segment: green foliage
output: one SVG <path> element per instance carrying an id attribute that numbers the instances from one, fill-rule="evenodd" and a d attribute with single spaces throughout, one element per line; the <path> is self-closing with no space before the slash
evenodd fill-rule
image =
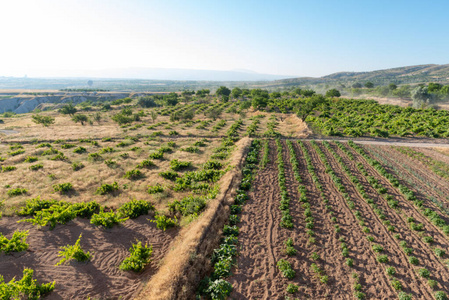
<path id="1" fill-rule="evenodd" d="M 4 278 L 0 274 L 0 295 L 3 300 L 22 299 L 37 300 L 54 290 L 55 282 L 52 282 L 44 284 L 37 284 L 37 280 L 32 278 L 34 271 L 31 269 L 25 268 L 23 272 L 23 277 L 17 282 L 14 277 L 9 283 L 4 282 Z"/>
<path id="2" fill-rule="evenodd" d="M 136 167 L 137 168 L 147 168 L 147 169 L 152 167 L 156 165 L 150 160 L 144 160 L 140 162 Z"/>
<path id="3" fill-rule="evenodd" d="M 25 194 L 29 191 L 28 190 L 24 188 L 14 188 L 16 189 L 11 189 L 7 191 L 8 196 L 13 197 L 13 196 L 17 196 Z"/>
<path id="4" fill-rule="evenodd" d="M 403 287 L 402 286 L 401 282 L 398 280 L 393 280 L 390 282 L 392 286 L 395 290 L 402 290 Z"/>
<path id="5" fill-rule="evenodd" d="M 281 259 L 277 262 L 277 266 L 281 272 L 283 277 L 290 279 L 292 279 L 294 278 L 296 274 L 294 270 L 292 268 L 291 264 L 287 261 L 283 259 Z"/>
<path id="6" fill-rule="evenodd" d="M 134 199 L 122 205 L 117 211 L 117 215 L 121 218 L 129 218 L 134 219 L 142 215 L 146 215 L 150 211 L 154 211 L 155 209 L 153 205 L 148 201 L 142 200 L 138 200 Z"/>
<path id="7" fill-rule="evenodd" d="M 59 192 L 61 194 L 65 194 L 73 190 L 73 187 L 71 183 L 60 183 L 62 184 L 57 184 L 53 185 L 53 188 L 55 192 Z"/>
<path id="8" fill-rule="evenodd" d="M 26 242 L 26 240 L 29 234 L 29 231 L 15 231 L 12 236 L 11 239 L 6 238 L 3 234 L 0 233 L 0 253 L 3 252 L 6 254 L 10 254 L 12 252 L 19 252 L 27 250 L 29 246 Z"/>
<path id="9" fill-rule="evenodd" d="M 80 245 L 80 240 L 82 236 L 82 234 L 80 234 L 80 235 L 75 244 L 76 245 L 71 245 L 63 246 L 61 247 L 62 251 L 59 251 L 58 257 L 62 257 L 62 259 L 55 265 L 58 266 L 65 263 L 66 262 L 71 260 L 75 260 L 79 262 L 85 262 L 90 260 L 92 256 L 89 252 L 84 252 Z"/>
<path id="10" fill-rule="evenodd" d="M 34 156 L 27 156 L 24 161 L 25 162 L 30 163 L 34 162 L 38 160 L 38 158 Z"/>
<path id="11" fill-rule="evenodd" d="M 25 150 L 21 149 L 17 149 L 17 150 L 10 152 L 9 153 L 10 156 L 15 156 L 25 153 Z"/>
<path id="12" fill-rule="evenodd" d="M 386 270 L 386 274 L 390 276 L 394 276 L 396 273 L 396 269 L 393 267 L 387 267 Z"/>
<path id="13" fill-rule="evenodd" d="M 434 296 L 435 300 L 448 300 L 448 298 L 447 294 L 443 291 L 438 291 L 434 293 Z"/>
<path id="14" fill-rule="evenodd" d="M 178 177 L 179 177 L 178 173 L 172 170 L 168 170 L 164 172 L 160 172 L 159 175 L 164 178 L 170 180 L 174 181 Z"/>
<path id="15" fill-rule="evenodd" d="M 156 223 L 156 227 L 165 231 L 166 229 L 177 226 L 178 225 L 176 216 L 174 219 L 173 217 L 173 219 L 164 215 L 159 214 L 155 214 L 154 218 L 156 219 L 154 220 L 150 220 L 150 222 Z"/>
<path id="16" fill-rule="evenodd" d="M 297 285 L 291 283 L 289 284 L 288 285 L 286 291 L 291 294 L 293 294 L 297 292 L 299 288 Z"/>
<path id="17" fill-rule="evenodd" d="M 119 187 L 117 182 L 115 182 L 111 184 L 103 184 L 97 189 L 96 194 L 103 195 L 110 193 L 112 193 L 119 190 Z"/>
<path id="18" fill-rule="evenodd" d="M 13 171 L 17 169 L 17 167 L 13 166 L 2 166 L 2 172 L 8 172 Z"/>
<path id="19" fill-rule="evenodd" d="M 150 194 L 162 193 L 164 191 L 164 187 L 159 184 L 157 184 L 153 186 L 149 186 L 147 192 Z"/>
<path id="20" fill-rule="evenodd" d="M 197 147 L 193 146 L 188 146 L 190 147 L 182 148 L 179 150 L 191 153 L 199 153 L 200 151 L 201 150 Z"/>
<path id="21" fill-rule="evenodd" d="M 124 178 L 132 180 L 136 180 L 141 178 L 145 176 L 143 174 L 139 169 L 132 169 L 134 170 L 127 171 L 124 176 Z"/>
<path id="22" fill-rule="evenodd" d="M 151 257 L 153 251 L 153 247 L 146 244 L 143 247 L 141 241 L 138 241 L 137 244 L 132 244 L 132 247 L 129 249 L 130 255 L 121 263 L 119 268 L 122 270 L 127 270 L 127 271 L 131 270 L 135 272 L 139 272 L 143 270 L 145 266 L 151 261 L 150 257 Z"/>
<path id="23" fill-rule="evenodd" d="M 91 218 L 91 224 L 93 224 L 97 226 L 101 226 L 105 228 L 112 228 L 114 225 L 118 225 L 123 222 L 127 220 L 129 218 L 121 218 L 117 213 L 113 212 L 107 212 L 101 211 L 97 214 L 93 214 Z"/>
<path id="24" fill-rule="evenodd" d="M 81 161 L 80 163 L 72 163 L 72 167 L 73 171 L 77 171 L 85 167 L 83 163 L 82 165 Z"/>
<path id="25" fill-rule="evenodd" d="M 225 300 L 231 294 L 232 290 L 232 285 L 227 281 L 223 279 L 216 279 L 216 280 L 209 283 L 209 286 L 206 291 L 206 294 L 208 294 L 212 300 Z"/>
<path id="26" fill-rule="evenodd" d="M 39 164 L 37 164 L 29 166 L 29 169 L 35 171 L 39 169 L 43 168 L 43 164 L 41 163 Z"/>
<path id="27" fill-rule="evenodd" d="M 388 263 L 389 261 L 388 256 L 386 255 L 378 255 L 376 259 L 378 262 L 383 263 Z"/>
<path id="28" fill-rule="evenodd" d="M 54 124 L 55 120 L 56 119 L 50 116 L 34 115 L 32 117 L 32 121 L 37 124 L 41 124 L 45 127 L 50 126 L 48 125 Z"/>
<path id="29" fill-rule="evenodd" d="M 172 170 L 176 171 L 192 167 L 192 162 L 186 161 L 179 161 L 178 159 L 174 159 L 170 161 L 170 166 Z"/>
<path id="30" fill-rule="evenodd" d="M 425 278 L 429 278 L 430 277 L 430 273 L 429 270 L 428 270 L 425 268 L 420 268 L 419 270 L 418 268 L 418 273 L 421 277 Z"/>
<path id="31" fill-rule="evenodd" d="M 177 200 L 176 200 L 168 204 L 169 209 L 174 212 L 178 212 L 182 214 L 184 216 L 192 215 L 196 215 L 202 211 L 206 206 L 206 198 L 202 196 L 196 196 L 191 195 L 184 197 L 181 201 Z"/>

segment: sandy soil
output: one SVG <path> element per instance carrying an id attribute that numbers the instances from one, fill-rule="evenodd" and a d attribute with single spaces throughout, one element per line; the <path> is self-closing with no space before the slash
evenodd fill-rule
<path id="1" fill-rule="evenodd" d="M 139 290 L 143 281 L 155 273 L 171 241 L 177 233 L 176 229 L 164 231 L 156 228 L 154 224 L 148 221 L 152 216 L 142 216 L 134 220 L 128 220 L 121 226 L 117 226 L 111 229 L 101 229 L 90 224 L 88 220 L 82 219 L 77 219 L 50 231 L 48 227 L 40 229 L 28 223 L 16 223 L 21 218 L 15 217 L 5 217 L 0 220 L 0 231 L 9 238 L 14 230 L 29 230 L 29 236 L 27 241 L 30 245 L 28 251 L 6 255 L 0 255 L 0 272 L 8 282 L 15 276 L 17 280 L 22 277 L 23 268 L 31 268 L 35 270 L 35 278 L 40 282 L 56 281 L 55 288 L 45 299 L 86 299 L 90 297 L 97 299 L 131 299 Z M 152 261 L 141 274 L 130 272 L 121 271 L 118 267 L 122 260 L 129 255 L 129 249 L 136 239 L 153 246 Z M 68 244 L 73 245 L 81 233 L 81 247 L 87 251 L 93 252 L 93 259 L 86 263 L 70 263 L 56 267 L 55 264 L 60 260 L 58 256 L 59 248 Z"/>

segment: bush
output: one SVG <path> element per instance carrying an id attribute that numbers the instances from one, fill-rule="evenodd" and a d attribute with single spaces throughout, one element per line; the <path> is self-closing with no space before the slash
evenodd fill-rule
<path id="1" fill-rule="evenodd" d="M 164 153 L 161 151 L 156 151 L 158 152 L 154 152 L 150 154 L 149 153 L 149 158 L 154 159 L 161 159 L 159 160 L 163 159 Z"/>
<path id="2" fill-rule="evenodd" d="M 111 228 L 115 225 L 117 224 L 117 225 L 127 220 L 129 218 L 120 218 L 117 213 L 111 212 L 107 212 L 101 211 L 97 214 L 93 214 L 90 223 L 95 225 L 97 226 L 101 226 L 105 228 Z"/>
<path id="3" fill-rule="evenodd" d="M 122 205 L 117 211 L 117 215 L 121 218 L 129 218 L 134 219 L 142 215 L 147 215 L 150 210 L 153 211 L 155 210 L 154 206 L 148 201 L 142 200 L 135 200 L 135 199 Z"/>
<path id="4" fill-rule="evenodd" d="M 397 280 L 392 280 L 391 283 L 392 287 L 396 290 L 402 290 L 403 287 L 402 286 L 401 282 Z"/>
<path id="5" fill-rule="evenodd" d="M 386 256 L 388 255 L 378 255 L 376 259 L 377 259 L 378 262 L 383 263 L 388 263 L 389 261 L 388 257 Z"/>
<path id="6" fill-rule="evenodd" d="M 27 250 L 29 246 L 26 242 L 26 240 L 29 234 L 29 231 L 15 231 L 12 236 L 11 239 L 7 239 L 1 232 L 0 235 L 0 253 L 3 252 L 6 254 L 8 254 L 12 252 L 19 252 Z"/>
<path id="7" fill-rule="evenodd" d="M 43 168 L 43 164 L 41 163 L 39 164 L 29 166 L 29 169 L 35 171 L 39 169 Z"/>
<path id="8" fill-rule="evenodd" d="M 198 147 L 190 146 L 189 147 L 183 148 L 180 150 L 183 151 L 191 153 L 199 153 L 200 151 L 200 149 Z"/>
<path id="9" fill-rule="evenodd" d="M 97 189 L 96 194 L 104 195 L 108 193 L 112 193 L 112 192 L 120 190 L 117 182 L 112 183 L 114 184 L 103 184 Z"/>
<path id="10" fill-rule="evenodd" d="M 149 186 L 147 192 L 150 194 L 162 193 L 164 190 L 163 186 L 159 185 L 161 184 L 157 184 L 153 186 Z"/>
<path id="11" fill-rule="evenodd" d="M 80 235 L 76 242 L 73 246 L 69 245 L 61 247 L 62 251 L 59 252 L 58 257 L 64 257 L 55 265 L 58 266 L 68 261 L 73 259 L 79 262 L 83 262 L 88 261 L 91 259 L 92 255 L 88 251 L 87 253 L 83 251 L 80 245 L 80 240 L 82 236 L 82 234 L 80 234 Z"/>
<path id="12" fill-rule="evenodd" d="M 90 153 L 88 156 L 88 160 L 91 161 L 99 161 L 103 159 L 101 155 L 98 153 Z"/>
<path id="13" fill-rule="evenodd" d="M 386 270 L 386 274 L 390 276 L 394 276 L 396 273 L 396 269 L 393 267 L 387 267 Z"/>
<path id="14" fill-rule="evenodd" d="M 429 270 L 428 270 L 425 268 L 420 268 L 422 269 L 418 269 L 418 273 L 421 277 L 425 278 L 429 278 L 430 277 L 430 273 Z"/>
<path id="15" fill-rule="evenodd" d="M 148 160 L 144 160 L 139 163 L 136 167 L 137 168 L 147 168 L 147 169 L 151 167 L 155 166 L 155 165 L 152 161 L 147 159 Z"/>
<path id="16" fill-rule="evenodd" d="M 419 263 L 419 259 L 413 256 L 410 256 L 409 258 L 409 262 L 414 265 L 418 265 Z"/>
<path id="17" fill-rule="evenodd" d="M 60 194 L 64 194 L 69 192 L 69 191 L 73 190 L 73 187 L 71 183 L 60 183 L 62 184 L 57 184 L 53 185 L 53 188 L 55 192 L 59 192 Z"/>
<path id="18" fill-rule="evenodd" d="M 23 271 L 23 277 L 17 282 L 14 277 L 9 283 L 4 282 L 3 276 L 0 276 L 0 290 L 2 294 L 2 299 L 8 300 L 11 299 L 39 299 L 54 290 L 55 282 L 52 282 L 44 284 L 37 284 L 37 280 L 32 278 L 34 271 L 31 269 L 25 268 Z"/>
<path id="19" fill-rule="evenodd" d="M 9 153 L 10 156 L 15 156 L 25 153 L 25 150 L 19 149 L 18 150 L 10 152 Z"/>
<path id="20" fill-rule="evenodd" d="M 8 172 L 18 169 L 14 166 L 2 166 L 2 172 Z"/>
<path id="21" fill-rule="evenodd" d="M 288 284 L 286 291 L 287 291 L 287 292 L 292 294 L 297 292 L 299 288 L 297 285 L 293 284 Z"/>
<path id="22" fill-rule="evenodd" d="M 127 171 L 124 176 L 124 178 L 132 180 L 136 180 L 141 178 L 145 176 L 143 174 L 140 170 L 136 169 L 132 169 L 134 170 Z"/>
<path id="23" fill-rule="evenodd" d="M 128 257 L 121 263 L 119 268 L 122 270 L 127 270 L 127 271 L 131 270 L 135 272 L 141 272 L 144 268 L 151 260 L 150 258 L 153 251 L 153 246 L 148 247 L 146 243 L 143 247 L 141 240 L 136 244 L 132 244 L 132 246 L 129 250 L 130 256 Z"/>
<path id="24" fill-rule="evenodd" d="M 222 300 L 227 299 L 227 297 L 231 294 L 232 290 L 232 285 L 227 281 L 223 279 L 217 279 L 217 280 L 210 282 L 208 289 L 207 288 L 206 293 L 210 296 L 212 300 Z"/>
<path id="25" fill-rule="evenodd" d="M 164 215 L 157 214 L 154 216 L 155 220 L 150 220 L 150 222 L 156 223 L 156 227 L 165 231 L 166 229 L 177 226 L 177 221 L 176 217 L 173 219 L 168 217 Z"/>
<path id="26" fill-rule="evenodd" d="M 34 162 L 38 160 L 38 158 L 34 156 L 27 156 L 24 161 L 25 162 L 30 163 Z"/>
<path id="27" fill-rule="evenodd" d="M 173 181 L 179 176 L 178 173 L 175 172 L 171 170 L 167 170 L 169 171 L 161 172 L 160 171 L 159 175 L 166 179 Z"/>
<path id="28" fill-rule="evenodd" d="M 294 278 L 296 274 L 294 270 L 292 268 L 291 264 L 287 261 L 283 259 L 280 259 L 277 263 L 277 265 L 283 276 L 289 279 L 290 279 Z"/>
<path id="29" fill-rule="evenodd" d="M 28 190 L 24 188 L 14 188 L 16 189 L 11 189 L 7 191 L 8 196 L 12 197 L 13 196 L 17 196 L 25 194 L 29 191 Z"/>
<path id="30" fill-rule="evenodd" d="M 80 163 L 72 163 L 72 167 L 73 171 L 77 171 L 85 167 L 84 164 Z"/>
<path id="31" fill-rule="evenodd" d="M 411 300 L 413 299 L 411 294 L 408 294 L 404 292 L 399 292 L 398 297 L 399 300 Z"/>
<path id="32" fill-rule="evenodd" d="M 434 293 L 435 300 L 448 300 L 447 294 L 443 291 L 438 291 Z"/>
<path id="33" fill-rule="evenodd" d="M 174 159 L 170 161 L 170 166 L 172 170 L 177 171 L 183 169 L 189 168 L 192 167 L 192 162 L 184 161 L 179 161 L 178 159 Z"/>

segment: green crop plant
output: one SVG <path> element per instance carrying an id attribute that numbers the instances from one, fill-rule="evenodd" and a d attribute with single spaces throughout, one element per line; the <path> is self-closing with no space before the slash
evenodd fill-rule
<path id="1" fill-rule="evenodd" d="M 92 254 L 90 252 L 86 252 L 81 248 L 80 244 L 80 240 L 81 240 L 82 235 L 81 233 L 75 244 L 73 245 L 62 246 L 60 251 L 59 252 L 58 257 L 62 257 L 62 259 L 55 265 L 58 266 L 65 263 L 66 262 L 71 260 L 75 260 L 79 262 L 84 262 L 88 261 L 92 258 Z"/>
<path id="2" fill-rule="evenodd" d="M 146 244 L 143 246 L 141 241 L 139 241 L 135 244 L 133 244 L 129 250 L 130 254 L 131 255 L 124 259 L 119 268 L 122 270 L 127 270 L 127 271 L 131 270 L 135 272 L 139 272 L 143 270 L 146 265 L 151 261 L 150 257 L 151 257 L 153 251 L 153 247 Z"/>

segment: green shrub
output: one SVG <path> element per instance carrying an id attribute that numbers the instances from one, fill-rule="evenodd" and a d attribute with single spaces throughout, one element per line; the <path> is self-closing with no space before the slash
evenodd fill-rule
<path id="1" fill-rule="evenodd" d="M 174 159 L 170 161 L 170 166 L 172 170 L 177 171 L 183 169 L 189 168 L 192 167 L 192 162 L 184 161 L 179 161 L 178 159 Z"/>
<path id="2" fill-rule="evenodd" d="M 103 184 L 97 189 L 96 194 L 104 195 L 108 193 L 112 193 L 119 190 L 119 187 L 117 182 L 112 183 L 114 184 Z"/>
<path id="3" fill-rule="evenodd" d="M 440 257 L 440 258 L 444 256 L 446 252 L 445 251 L 445 250 L 439 248 L 435 248 L 434 251 L 436 256 Z"/>
<path id="4" fill-rule="evenodd" d="M 43 168 L 43 164 L 41 163 L 39 164 L 37 164 L 29 166 L 29 169 L 33 171 L 35 171 L 39 169 Z"/>
<path id="5" fill-rule="evenodd" d="M 404 292 L 399 292 L 398 297 L 399 300 L 411 300 L 413 299 L 411 294 L 408 294 Z"/>
<path id="6" fill-rule="evenodd" d="M 376 259 L 378 262 L 383 263 L 388 263 L 389 261 L 388 257 L 386 256 L 388 255 L 378 255 Z"/>
<path id="7" fill-rule="evenodd" d="M 164 155 L 164 152 L 160 151 L 156 151 L 158 152 L 154 152 L 150 154 L 149 153 L 149 158 L 153 159 L 157 159 L 162 160 Z"/>
<path id="8" fill-rule="evenodd" d="M 137 168 L 146 168 L 148 169 L 156 165 L 150 160 L 144 160 L 140 162 L 136 167 Z"/>
<path id="9" fill-rule="evenodd" d="M 190 147 L 183 148 L 179 150 L 191 153 L 199 153 L 200 151 L 201 150 L 197 147 L 193 146 L 188 146 Z"/>
<path id="10" fill-rule="evenodd" d="M 414 265 L 418 265 L 419 263 L 419 259 L 413 256 L 410 256 L 409 258 L 409 262 Z"/>
<path id="11" fill-rule="evenodd" d="M 179 177 L 178 173 L 175 172 L 171 170 L 167 170 L 169 171 L 161 172 L 160 171 L 159 175 L 164 178 L 172 181 L 176 180 L 177 177 Z"/>
<path id="12" fill-rule="evenodd" d="M 91 161 L 99 161 L 103 159 L 103 157 L 98 153 L 90 153 L 88 156 L 88 160 Z"/>
<path id="13" fill-rule="evenodd" d="M 55 282 L 52 282 L 44 284 L 37 284 L 37 280 L 32 278 L 34 271 L 31 269 L 25 268 L 23 271 L 23 276 L 21 280 L 16 281 L 14 277 L 9 283 L 4 282 L 3 276 L 0 276 L 0 290 L 2 299 L 6 300 L 15 299 L 39 299 L 54 290 Z"/>
<path id="14" fill-rule="evenodd" d="M 425 278 L 429 278 L 430 277 L 430 273 L 429 270 L 428 270 L 425 268 L 420 268 L 419 270 L 418 268 L 418 273 L 421 277 Z"/>
<path id="15" fill-rule="evenodd" d="M 14 188 L 16 189 L 11 189 L 7 191 L 8 196 L 13 197 L 13 196 L 17 196 L 25 194 L 29 191 L 28 190 L 24 188 Z"/>
<path id="16" fill-rule="evenodd" d="M 173 219 L 161 214 L 157 214 L 154 216 L 155 220 L 150 220 L 150 222 L 156 223 L 156 227 L 165 231 L 166 229 L 177 226 L 177 221 L 176 217 Z"/>
<path id="17" fill-rule="evenodd" d="M 147 215 L 149 211 L 154 211 L 155 209 L 153 205 L 148 201 L 142 200 L 138 200 L 134 199 L 122 205 L 117 211 L 117 215 L 121 218 L 129 218 L 134 219 L 142 215 Z"/>
<path id="18" fill-rule="evenodd" d="M 292 268 L 291 264 L 287 261 L 283 259 L 280 259 L 277 263 L 277 265 L 283 276 L 289 279 L 290 279 L 294 278 L 296 274 L 294 270 Z"/>
<path id="19" fill-rule="evenodd" d="M 402 286 L 401 282 L 397 280 L 393 280 L 390 282 L 392 286 L 395 290 L 402 290 L 403 287 Z"/>
<path id="20" fill-rule="evenodd" d="M 59 192 L 60 194 L 64 194 L 69 192 L 73 190 L 73 187 L 71 183 L 60 183 L 62 184 L 57 184 L 53 185 L 53 188 L 55 192 Z"/>
<path id="21" fill-rule="evenodd" d="M 431 287 L 432 289 L 436 289 L 434 288 L 437 287 L 438 284 L 437 281 L 433 280 L 428 280 L 427 282 L 430 288 Z"/>
<path id="22" fill-rule="evenodd" d="M 297 292 L 299 288 L 297 285 L 293 284 L 288 284 L 286 291 L 287 291 L 287 292 L 292 294 Z"/>
<path id="23" fill-rule="evenodd" d="M 101 211 L 97 214 L 93 214 L 91 218 L 91 224 L 93 224 L 97 226 L 101 226 L 105 228 L 111 228 L 115 225 L 117 225 L 127 220 L 129 218 L 121 218 L 114 212 L 107 212 Z"/>
<path id="24" fill-rule="evenodd" d="M 65 262 L 73 259 L 79 262 L 85 262 L 90 260 L 92 256 L 89 251 L 88 253 L 84 252 L 80 245 L 80 240 L 82 236 L 82 234 L 80 234 L 80 235 L 76 242 L 74 246 L 70 245 L 64 246 L 61 247 L 62 251 L 59 251 L 58 257 L 64 257 L 55 265 L 58 266 L 65 263 Z"/>
<path id="25" fill-rule="evenodd" d="M 390 276 L 394 276 L 396 273 L 396 269 L 393 267 L 387 267 L 386 270 L 386 274 Z"/>
<path id="26" fill-rule="evenodd" d="M 13 171 L 17 169 L 15 166 L 2 166 L 2 172 L 8 172 Z"/>
<path id="27" fill-rule="evenodd" d="M 150 194 L 162 193 L 164 191 L 164 187 L 159 184 L 157 184 L 153 186 L 149 186 L 147 192 Z"/>
<path id="28" fill-rule="evenodd" d="M 18 150 L 10 152 L 9 153 L 10 156 L 15 156 L 25 153 L 25 150 L 21 149 L 18 149 Z"/>
<path id="29" fill-rule="evenodd" d="M 438 291 L 434 293 L 434 296 L 435 300 L 448 300 L 447 294 L 443 291 Z"/>
<path id="30" fill-rule="evenodd" d="M 6 254 L 8 254 L 12 252 L 19 252 L 27 250 L 29 246 L 26 242 L 26 240 L 29 234 L 29 231 L 15 231 L 12 236 L 11 239 L 7 239 L 1 232 L 0 235 L 0 253 L 3 252 Z"/>
<path id="31" fill-rule="evenodd" d="M 135 272 L 139 272 L 143 270 L 145 266 L 151 261 L 150 257 L 151 257 L 153 251 L 153 247 L 146 244 L 143 247 L 140 240 L 137 244 L 133 244 L 129 251 L 131 255 L 124 259 L 119 268 L 122 270 L 127 270 L 127 271 L 131 270 Z"/>
<path id="32" fill-rule="evenodd" d="M 27 156 L 24 161 L 28 163 L 30 163 L 34 162 L 38 160 L 38 158 L 34 156 Z"/>
<path id="33" fill-rule="evenodd" d="M 83 163 L 82 165 L 81 161 L 80 163 L 72 163 L 72 167 L 73 171 L 77 171 L 85 167 Z"/>
<path id="34" fill-rule="evenodd" d="M 72 144 L 65 144 L 61 145 L 61 148 L 64 149 L 68 149 L 76 147 L 76 145 Z"/>
<path id="35" fill-rule="evenodd" d="M 354 292 L 354 297 L 357 299 L 361 300 L 366 298 L 366 296 L 363 292 L 357 291 Z"/>
<path id="36" fill-rule="evenodd" d="M 209 286 L 206 291 L 206 292 L 210 297 L 213 300 L 223 300 L 225 299 L 231 294 L 232 290 L 232 285 L 227 281 L 223 279 L 217 279 L 214 281 L 210 282 Z"/>
<path id="37" fill-rule="evenodd" d="M 141 178 L 145 176 L 143 174 L 139 169 L 132 169 L 134 170 L 127 171 L 124 176 L 124 178 L 132 180 L 136 180 Z"/>
<path id="38" fill-rule="evenodd" d="M 434 242 L 434 241 L 433 237 L 428 236 L 424 236 L 426 237 L 423 237 L 423 241 L 426 243 L 430 244 Z"/>
<path id="39" fill-rule="evenodd" d="M 346 261 L 346 265 L 350 266 L 348 267 L 353 267 L 353 262 L 354 264 L 353 259 L 349 258 L 347 258 Z"/>
<path id="40" fill-rule="evenodd" d="M 73 150 L 73 153 L 81 154 L 87 152 L 87 149 L 83 147 L 80 146 L 76 148 Z"/>

